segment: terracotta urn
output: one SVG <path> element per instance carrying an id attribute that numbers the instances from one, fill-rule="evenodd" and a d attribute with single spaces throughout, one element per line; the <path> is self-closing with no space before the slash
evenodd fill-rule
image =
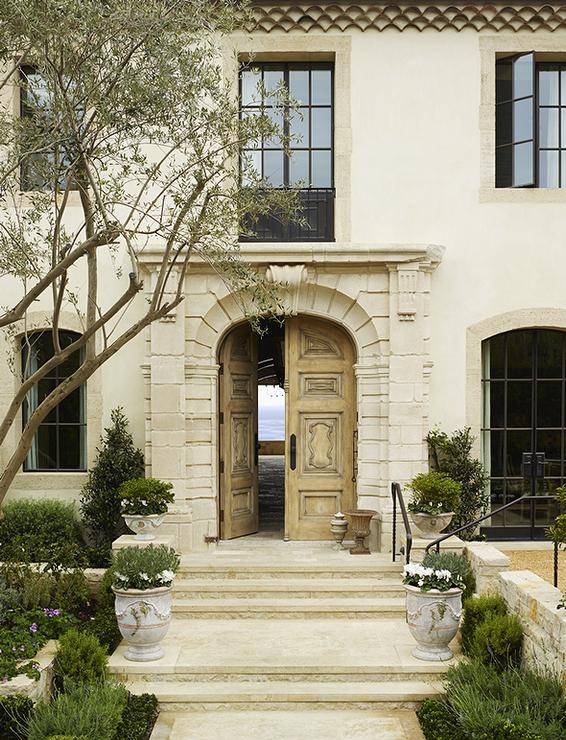
<path id="1" fill-rule="evenodd" d="M 375 516 L 376 512 L 372 510 L 359 509 L 344 513 L 351 519 L 351 526 L 355 542 L 355 546 L 349 550 L 350 554 L 370 554 L 370 551 L 364 542 L 370 533 L 370 525 L 371 519 Z"/>
<path id="2" fill-rule="evenodd" d="M 403 584 L 406 591 L 406 618 L 409 629 L 417 644 L 411 653 L 418 659 L 430 661 L 445 661 L 454 657 L 449 644 L 456 635 L 462 614 L 462 590 L 458 588 L 452 588 L 446 591 L 434 589 L 423 591 L 417 586 Z"/>

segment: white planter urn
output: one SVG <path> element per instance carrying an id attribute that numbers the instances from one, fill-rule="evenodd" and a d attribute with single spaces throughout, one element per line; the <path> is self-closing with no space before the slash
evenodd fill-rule
<path id="1" fill-rule="evenodd" d="M 123 514 L 123 517 L 129 529 L 134 532 L 136 536 L 136 540 L 145 541 L 155 540 L 155 532 L 164 520 L 165 514 L 151 514 L 137 515 Z"/>
<path id="2" fill-rule="evenodd" d="M 115 596 L 115 610 L 120 633 L 129 645 L 123 657 L 132 661 L 150 661 L 159 659 L 164 655 L 164 651 L 160 644 L 168 632 L 171 620 L 172 586 L 144 590 L 132 589 L 124 590 L 113 588 Z"/>
<path id="3" fill-rule="evenodd" d="M 434 661 L 446 661 L 454 656 L 448 645 L 456 635 L 462 614 L 462 590 L 458 588 L 453 588 L 443 592 L 433 588 L 429 591 L 421 591 L 418 587 L 405 584 L 406 594 L 406 617 L 410 632 L 418 644 L 412 652 L 413 656 L 421 660 Z"/>
<path id="4" fill-rule="evenodd" d="M 411 512 L 411 519 L 417 530 L 419 535 L 424 539 L 428 539 L 432 540 L 437 538 L 440 534 L 449 524 L 454 515 L 454 512 L 450 512 L 433 515 L 420 512 Z"/>

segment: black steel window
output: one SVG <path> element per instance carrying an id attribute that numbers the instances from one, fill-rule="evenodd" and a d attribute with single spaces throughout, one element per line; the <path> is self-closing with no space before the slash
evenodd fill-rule
<path id="1" fill-rule="evenodd" d="M 35 436 L 29 453 L 24 464 L 24 470 L 33 471 L 86 470 L 85 385 L 78 388 L 57 405 L 47 416 L 41 424 Z M 35 384 L 28 393 L 23 405 L 23 423 L 26 424 L 29 417 L 39 405 L 60 383 L 81 365 L 81 352 L 77 351 Z M 53 356 L 52 334 L 50 330 L 28 334 L 22 340 L 22 373 L 24 377 L 29 377 L 49 359 Z M 59 340 L 62 348 L 70 345 L 79 336 L 69 331 L 59 331 Z"/>
<path id="2" fill-rule="evenodd" d="M 243 186 L 250 182 L 252 173 L 262 179 L 267 188 L 297 188 L 303 207 L 302 224 L 285 222 L 275 214 L 262 217 L 254 229 L 254 236 L 242 237 L 242 240 L 298 241 L 303 240 L 333 240 L 334 197 L 333 160 L 333 65 L 326 63 L 307 64 L 291 63 L 264 63 L 242 67 L 240 74 L 241 117 L 267 115 L 275 122 L 289 139 L 287 151 L 278 137 L 265 137 L 249 144 L 241 152 L 241 173 Z M 299 102 L 297 108 L 277 106 L 274 92 L 283 86 L 288 90 L 291 100 Z"/>
<path id="3" fill-rule="evenodd" d="M 492 517 L 488 533 L 495 537 L 544 538 L 544 527 L 549 525 L 557 513 L 553 493 L 565 480 L 564 456 L 565 450 L 565 369 L 566 333 L 557 330 L 529 329 L 514 331 L 498 335 L 484 342 L 483 353 L 483 453 L 484 463 L 490 475 L 491 502 L 493 510 L 525 494 L 537 496 L 537 501 L 524 501 Z M 538 478 L 526 477 L 523 465 L 523 453 L 544 452 L 544 469 Z"/>
<path id="4" fill-rule="evenodd" d="M 498 58 L 496 65 L 496 187 L 529 187 L 552 188 L 566 187 L 566 63 L 536 62 L 534 53 Z"/>

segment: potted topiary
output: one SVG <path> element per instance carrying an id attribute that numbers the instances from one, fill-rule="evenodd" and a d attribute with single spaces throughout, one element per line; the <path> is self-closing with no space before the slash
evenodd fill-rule
<path id="1" fill-rule="evenodd" d="M 437 661 L 448 660 L 454 656 L 448 645 L 457 633 L 462 612 L 462 595 L 464 584 L 461 576 L 446 569 L 436 569 L 418 564 L 406 564 L 404 571 L 404 584 L 406 591 L 406 618 L 411 633 L 418 645 L 412 652 L 413 656 L 422 660 Z"/>
<path id="2" fill-rule="evenodd" d="M 412 520 L 420 535 L 426 539 L 435 539 L 449 524 L 459 503 L 461 488 L 461 483 L 455 481 L 445 473 L 430 471 L 432 472 L 418 474 L 411 482 L 408 487 L 412 490 L 412 498 L 408 505 Z"/>
<path id="3" fill-rule="evenodd" d="M 152 478 L 138 478 L 127 481 L 121 485 L 119 490 L 122 514 L 127 525 L 136 535 L 136 539 L 145 541 L 155 539 L 154 531 L 161 525 L 168 508 L 168 504 L 173 503 L 174 499 L 173 487 L 171 483 L 162 481 Z"/>
<path id="4" fill-rule="evenodd" d="M 113 556 L 112 577 L 112 589 L 115 595 L 115 609 L 120 632 L 129 645 L 125 653 L 125 658 L 134 661 L 146 661 L 155 660 L 163 656 L 164 652 L 159 645 L 167 633 L 171 619 L 172 584 L 180 563 L 180 559 L 173 549 L 166 546 L 150 544 L 144 547 L 129 547 L 116 551 Z"/>

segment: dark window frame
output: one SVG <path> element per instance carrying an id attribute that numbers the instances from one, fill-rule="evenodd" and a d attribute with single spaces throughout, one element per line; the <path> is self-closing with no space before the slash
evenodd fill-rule
<path id="1" fill-rule="evenodd" d="M 23 471 L 34 473 L 87 472 L 87 416 L 86 383 L 82 383 L 73 393 L 78 391 L 80 398 L 80 408 L 79 415 L 83 418 L 76 421 L 60 421 L 60 404 L 49 413 L 55 415 L 54 420 L 43 420 L 40 425 L 36 434 L 43 428 L 49 428 L 55 431 L 55 467 L 50 467 L 34 466 L 30 463 L 31 451 L 27 455 L 23 465 Z M 61 428 L 79 428 L 79 447 L 76 452 L 78 458 L 84 462 L 78 467 L 61 467 Z M 20 354 L 22 366 L 22 376 L 26 375 L 26 369 L 28 361 L 28 354 L 34 342 L 42 341 L 44 337 L 49 341 L 51 334 L 51 330 L 47 329 L 30 332 L 21 338 L 21 345 Z M 57 365 L 38 382 L 49 381 L 57 385 L 69 376 L 62 369 L 62 364 Z M 73 331 L 59 330 L 61 346 L 67 346 L 81 335 Z M 24 429 L 30 414 L 28 396 L 22 404 L 22 429 Z M 65 363 L 75 360 L 78 367 L 82 361 L 84 352 L 80 349 L 68 358 Z"/>
<path id="2" fill-rule="evenodd" d="M 566 442 L 566 333 L 558 329 L 526 328 L 502 333 L 484 341 L 482 349 L 482 419 L 481 432 L 483 449 L 492 444 L 492 432 L 502 436 L 501 455 L 502 468 L 497 475 L 487 470 L 491 484 L 501 487 L 501 494 L 494 496 L 492 491 L 492 507 L 496 508 L 526 493 L 537 497 L 537 501 L 531 501 L 521 505 L 529 520 L 521 524 L 511 520 L 518 515 L 512 508 L 497 515 L 491 526 L 483 528 L 490 538 L 499 539 L 521 538 L 525 539 L 544 539 L 546 526 L 550 524 L 553 517 L 558 512 L 553 493 L 547 493 L 566 482 L 565 446 Z M 560 433 L 560 445 L 559 474 L 547 475 L 544 479 L 527 481 L 523 477 L 521 471 L 511 471 L 509 465 L 509 432 L 529 434 L 529 452 L 543 452 L 539 437 L 542 432 Z M 560 426 L 539 426 L 540 407 L 538 395 L 545 383 L 560 383 Z M 509 361 L 509 340 L 519 334 L 531 336 L 530 377 L 510 374 Z M 522 426 L 509 424 L 509 383 L 519 386 L 530 385 L 530 408 L 529 412 L 530 424 Z M 540 341 L 543 333 L 552 333 L 560 343 L 561 373 L 555 376 L 540 374 Z M 488 345 L 495 340 L 503 342 L 503 374 L 492 377 L 490 368 L 486 368 Z M 494 386 L 503 389 L 502 424 L 493 425 L 493 412 Z M 537 524 L 537 502 L 556 510 L 545 524 Z M 489 425 L 486 424 L 486 409 L 488 388 L 490 396 Z M 557 462 L 547 457 L 546 466 Z"/>
<path id="3" fill-rule="evenodd" d="M 263 138 L 258 148 L 244 147 L 240 159 L 240 180 L 244 185 L 243 153 L 261 152 L 261 176 L 264 175 L 265 152 L 282 151 L 283 170 L 282 183 L 275 185 L 265 184 L 268 189 L 296 189 L 309 224 L 315 223 L 314 228 L 310 229 L 278 218 L 277 214 L 261 216 L 258 225 L 253 228 L 254 234 L 241 234 L 239 240 L 245 242 L 280 241 L 284 242 L 303 241 L 334 241 L 334 210 L 335 188 L 334 184 L 335 152 L 334 130 L 335 122 L 335 66 L 333 62 L 316 62 L 294 61 L 285 62 L 267 61 L 250 63 L 241 63 L 238 80 L 240 118 L 249 110 L 265 110 L 264 101 L 243 105 L 243 72 L 253 69 L 260 69 L 262 83 L 266 71 L 282 72 L 284 85 L 290 90 L 289 73 L 293 71 L 309 71 L 309 98 L 308 103 L 301 102 L 300 108 L 308 109 L 309 133 L 309 142 L 292 143 L 290 147 L 291 151 L 308 152 L 308 183 L 296 187 L 290 180 L 290 155 L 280 147 L 266 146 Z M 330 113 L 330 139 L 329 146 L 312 146 L 312 110 L 328 109 Z M 323 70 L 330 72 L 330 103 L 313 103 L 312 71 Z M 313 184 L 313 152 L 330 152 L 330 185 L 324 186 Z M 290 121 L 289 108 L 285 107 L 283 114 L 283 132 L 286 137 L 290 135 Z"/>

